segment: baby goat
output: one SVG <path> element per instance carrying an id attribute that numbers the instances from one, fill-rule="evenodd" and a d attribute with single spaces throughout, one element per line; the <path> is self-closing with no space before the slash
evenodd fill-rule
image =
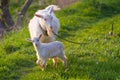
<path id="1" fill-rule="evenodd" d="M 56 65 L 56 61 L 57 63 L 56 59 L 57 57 L 61 59 L 63 61 L 65 68 L 67 64 L 65 53 L 64 55 L 64 47 L 62 43 L 58 41 L 54 41 L 49 43 L 42 43 L 39 41 L 42 35 L 40 35 L 39 38 L 37 38 L 29 39 L 29 42 L 30 40 L 33 44 L 35 48 L 37 57 L 38 58 L 36 62 L 42 69 L 43 71 L 46 67 L 46 62 L 49 58 L 53 58 L 54 65 Z"/>

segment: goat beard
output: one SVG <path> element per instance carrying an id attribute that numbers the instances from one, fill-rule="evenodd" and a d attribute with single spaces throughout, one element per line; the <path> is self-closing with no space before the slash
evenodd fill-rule
<path id="1" fill-rule="evenodd" d="M 47 34 L 50 38 L 52 35 L 52 28 L 51 27 L 47 27 L 46 30 L 47 30 Z"/>

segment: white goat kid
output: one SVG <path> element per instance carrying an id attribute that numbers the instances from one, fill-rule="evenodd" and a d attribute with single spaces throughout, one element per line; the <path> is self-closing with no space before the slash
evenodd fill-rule
<path id="1" fill-rule="evenodd" d="M 29 41 L 30 41 L 34 44 L 36 52 L 37 58 L 38 58 L 36 62 L 41 68 L 42 66 L 42 70 L 44 70 L 46 67 L 46 62 L 49 58 L 53 58 L 54 65 L 57 65 L 57 63 L 56 59 L 59 58 L 63 61 L 65 68 L 67 64 L 65 53 L 64 55 L 64 47 L 62 43 L 58 41 L 54 41 L 49 43 L 42 43 L 38 40 L 41 40 L 39 38 L 41 38 L 41 34 L 40 37 L 38 38 L 29 39 Z"/>
<path id="2" fill-rule="evenodd" d="M 50 42 L 55 40 L 55 35 L 53 34 L 52 33 L 53 30 L 56 34 L 58 33 L 58 29 L 60 25 L 59 26 L 59 21 L 55 15 L 53 11 L 56 11 L 61 9 L 57 6 L 55 5 L 51 5 L 42 10 L 38 10 L 37 13 L 36 11 L 34 17 L 30 20 L 29 25 L 28 29 L 29 27 L 29 32 L 32 39 L 35 37 L 39 37 L 40 33 L 41 34 L 43 35 L 41 39 L 40 40 L 41 42 L 46 43 Z"/>

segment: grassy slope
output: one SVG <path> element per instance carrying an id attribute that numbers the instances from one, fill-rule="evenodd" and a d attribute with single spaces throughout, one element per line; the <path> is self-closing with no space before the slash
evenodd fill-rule
<path id="1" fill-rule="evenodd" d="M 103 80 L 107 80 L 120 79 L 120 55 L 119 51 L 120 45 L 120 26 L 119 28 L 120 22 L 120 16 L 119 11 L 120 9 L 118 3 L 120 0 L 114 1 L 104 0 L 102 4 L 101 10 L 99 10 L 99 7 L 95 1 L 93 6 L 93 3 L 86 0 L 87 1 L 77 3 L 60 11 L 56 13 L 57 17 L 60 19 L 61 27 L 59 33 L 60 36 L 67 39 L 72 40 L 76 42 L 85 42 L 88 44 L 82 44 L 78 45 L 66 42 L 58 38 L 56 39 L 63 42 L 65 46 L 65 52 L 67 56 L 68 60 L 68 67 L 64 70 L 61 62 L 58 63 L 58 67 L 56 68 L 52 65 L 52 61 L 48 61 L 47 69 L 45 71 L 41 71 L 39 67 L 36 65 L 35 60 L 36 62 L 36 57 L 34 49 L 31 43 L 25 41 L 25 38 L 28 38 L 29 36 L 28 28 L 26 23 L 24 24 L 24 28 L 18 31 L 12 32 L 11 33 L 6 35 L 5 38 L 0 41 L 1 44 L 0 49 L 0 80 L 18 80 L 16 79 L 25 80 L 42 80 L 44 79 L 49 80 L 58 79 L 62 80 L 66 79 L 73 80 L 77 79 L 94 80 L 98 79 Z M 108 32 L 111 30 L 111 26 L 114 21 L 114 31 L 115 35 L 111 37 L 112 36 L 108 36 Z"/>

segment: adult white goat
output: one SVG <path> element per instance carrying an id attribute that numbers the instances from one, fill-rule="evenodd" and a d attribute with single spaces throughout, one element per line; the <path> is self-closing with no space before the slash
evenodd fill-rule
<path id="1" fill-rule="evenodd" d="M 29 27 L 29 32 L 32 39 L 35 37 L 39 37 L 40 33 L 41 34 L 43 35 L 41 39 L 40 40 L 41 42 L 46 43 L 50 42 L 55 40 L 55 35 L 53 34 L 52 33 L 53 30 L 57 35 L 59 26 L 59 21 L 55 15 L 53 11 L 56 11 L 61 9 L 57 6 L 55 5 L 51 5 L 49 6 L 42 10 L 38 10 L 37 13 L 36 11 L 34 17 L 30 20 L 29 25 L 28 29 Z"/>
<path id="2" fill-rule="evenodd" d="M 67 64 L 65 53 L 64 55 L 64 47 L 62 43 L 58 41 L 54 41 L 49 43 L 42 43 L 39 41 L 42 35 L 41 34 L 39 38 L 34 37 L 33 39 L 27 39 L 30 41 L 34 44 L 36 52 L 37 58 L 38 58 L 36 62 L 42 69 L 43 71 L 46 67 L 46 62 L 49 58 L 53 58 L 54 65 L 58 64 L 57 63 L 57 59 L 56 61 L 57 57 L 61 59 L 63 61 L 65 68 Z"/>

